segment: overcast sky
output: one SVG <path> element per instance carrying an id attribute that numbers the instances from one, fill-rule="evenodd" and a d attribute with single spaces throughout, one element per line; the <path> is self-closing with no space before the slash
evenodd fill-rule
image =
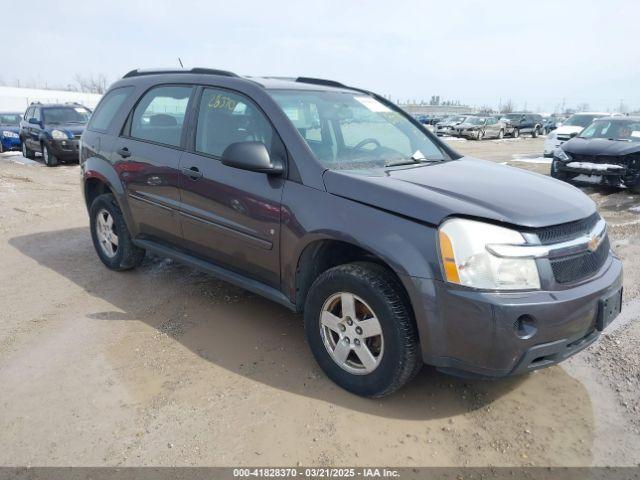
<path id="1" fill-rule="evenodd" d="M 631 108 L 640 108 L 639 42 L 640 2 L 635 0 L 530 1 L 509 0 L 372 1 L 290 1 L 252 0 L 210 1 L 66 0 L 59 2 L 33 0 L 12 4 L 13 13 L 2 22 L 4 59 L 0 79 L 8 84 L 44 83 L 62 85 L 72 83 L 74 74 L 105 74 L 111 82 L 135 67 L 177 66 L 180 56 L 186 67 L 201 66 L 225 69 L 248 75 L 312 76 L 334 79 L 392 96 L 393 100 L 428 99 L 433 94 L 471 104 L 495 106 L 511 97 L 518 107 L 550 112 L 565 99 L 567 107 L 586 102 L 594 109 L 615 108 L 622 100 Z M 13 41 L 15 55 L 8 55 Z"/>

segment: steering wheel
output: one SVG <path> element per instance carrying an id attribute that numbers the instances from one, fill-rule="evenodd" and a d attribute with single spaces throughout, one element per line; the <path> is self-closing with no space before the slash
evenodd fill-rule
<path id="1" fill-rule="evenodd" d="M 381 147 L 381 145 L 379 141 L 374 138 L 365 138 L 365 139 L 361 141 L 356 145 L 352 148 L 355 150 L 359 150 L 366 145 L 370 144 L 374 144 L 376 145 L 376 149 Z"/>

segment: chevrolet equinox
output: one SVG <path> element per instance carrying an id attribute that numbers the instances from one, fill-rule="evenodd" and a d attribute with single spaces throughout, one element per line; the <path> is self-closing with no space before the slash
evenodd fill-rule
<path id="1" fill-rule="evenodd" d="M 388 395 L 410 380 L 425 362 L 451 374 L 490 377 L 519 374 L 555 364 L 593 343 L 621 307 L 622 263 L 610 250 L 606 225 L 589 198 L 573 186 L 535 173 L 459 155 L 396 105 L 376 94 L 328 80 L 241 77 L 229 72 L 201 68 L 181 71 L 134 70 L 110 87 L 94 113 L 81 140 L 81 171 L 93 242 L 99 259 L 111 270 L 127 270 L 139 265 L 147 251 L 191 265 L 304 314 L 306 339 L 320 367 L 338 385 L 356 394 L 373 397 Z"/>

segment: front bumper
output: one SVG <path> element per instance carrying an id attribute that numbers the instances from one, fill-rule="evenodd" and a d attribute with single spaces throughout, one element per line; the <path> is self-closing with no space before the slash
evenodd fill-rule
<path id="1" fill-rule="evenodd" d="M 544 151 L 543 153 L 545 157 L 552 157 L 555 150 L 566 142 L 567 140 L 563 139 L 559 139 L 556 137 L 547 137 L 544 143 Z"/>
<path id="2" fill-rule="evenodd" d="M 20 138 L 8 137 L 1 137 L 0 140 L 5 151 L 16 150 L 16 151 L 21 149 L 21 143 Z"/>
<path id="3" fill-rule="evenodd" d="M 413 304 L 420 337 L 423 361 L 449 372 L 498 377 L 522 373 L 555 364 L 585 348 L 600 336 L 596 326 L 601 299 L 622 288 L 622 262 L 611 254 L 600 271 L 583 282 L 563 289 L 547 291 L 509 292 L 482 292 L 432 279 L 409 277 L 402 278 Z M 537 330 L 531 337 L 523 338 L 517 335 L 518 320 L 525 316 L 534 320 Z"/>
<path id="4" fill-rule="evenodd" d="M 79 138 L 72 138 L 74 139 L 60 140 L 49 140 L 48 143 L 51 153 L 57 157 L 62 160 L 79 160 Z"/>
<path id="5" fill-rule="evenodd" d="M 476 138 L 478 134 L 478 130 L 470 131 L 463 130 L 458 132 L 457 135 L 463 138 L 467 138 L 469 139 Z"/>

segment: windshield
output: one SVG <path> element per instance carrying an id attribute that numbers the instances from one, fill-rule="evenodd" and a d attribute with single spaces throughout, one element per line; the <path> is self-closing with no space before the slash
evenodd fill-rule
<path id="1" fill-rule="evenodd" d="M 43 109 L 43 119 L 45 123 L 52 124 L 75 123 L 87 123 L 90 114 L 89 110 L 84 107 L 52 107 Z"/>
<path id="2" fill-rule="evenodd" d="M 594 119 L 600 117 L 597 115 L 576 114 L 571 116 L 564 123 L 563 121 L 563 126 L 572 126 L 585 127 L 591 123 Z"/>
<path id="3" fill-rule="evenodd" d="M 0 113 L 0 125 L 14 126 L 18 126 L 20 122 L 21 116 L 20 114 Z"/>
<path id="4" fill-rule="evenodd" d="M 481 117 L 472 117 L 468 118 L 466 123 L 473 125 L 481 125 L 485 123 L 485 118 Z"/>
<path id="5" fill-rule="evenodd" d="M 636 141 L 640 141 L 640 121 L 636 121 L 630 120 L 626 121 L 604 120 L 596 120 L 584 130 L 580 133 L 579 138 L 591 139 L 602 138 L 613 140 Z"/>
<path id="6" fill-rule="evenodd" d="M 393 110 L 369 95 L 352 92 L 284 90 L 271 90 L 270 93 L 297 129 L 317 159 L 330 169 L 365 169 L 430 160 L 439 161 L 445 159 L 445 154 L 426 134 L 403 115 Z"/>
<path id="7" fill-rule="evenodd" d="M 511 120 L 519 120 L 525 116 L 522 114 L 507 114 L 505 117 Z"/>
<path id="8" fill-rule="evenodd" d="M 450 118 L 449 119 L 448 117 L 447 122 L 454 123 L 462 123 L 467 118 L 464 116 L 458 116 Z"/>

